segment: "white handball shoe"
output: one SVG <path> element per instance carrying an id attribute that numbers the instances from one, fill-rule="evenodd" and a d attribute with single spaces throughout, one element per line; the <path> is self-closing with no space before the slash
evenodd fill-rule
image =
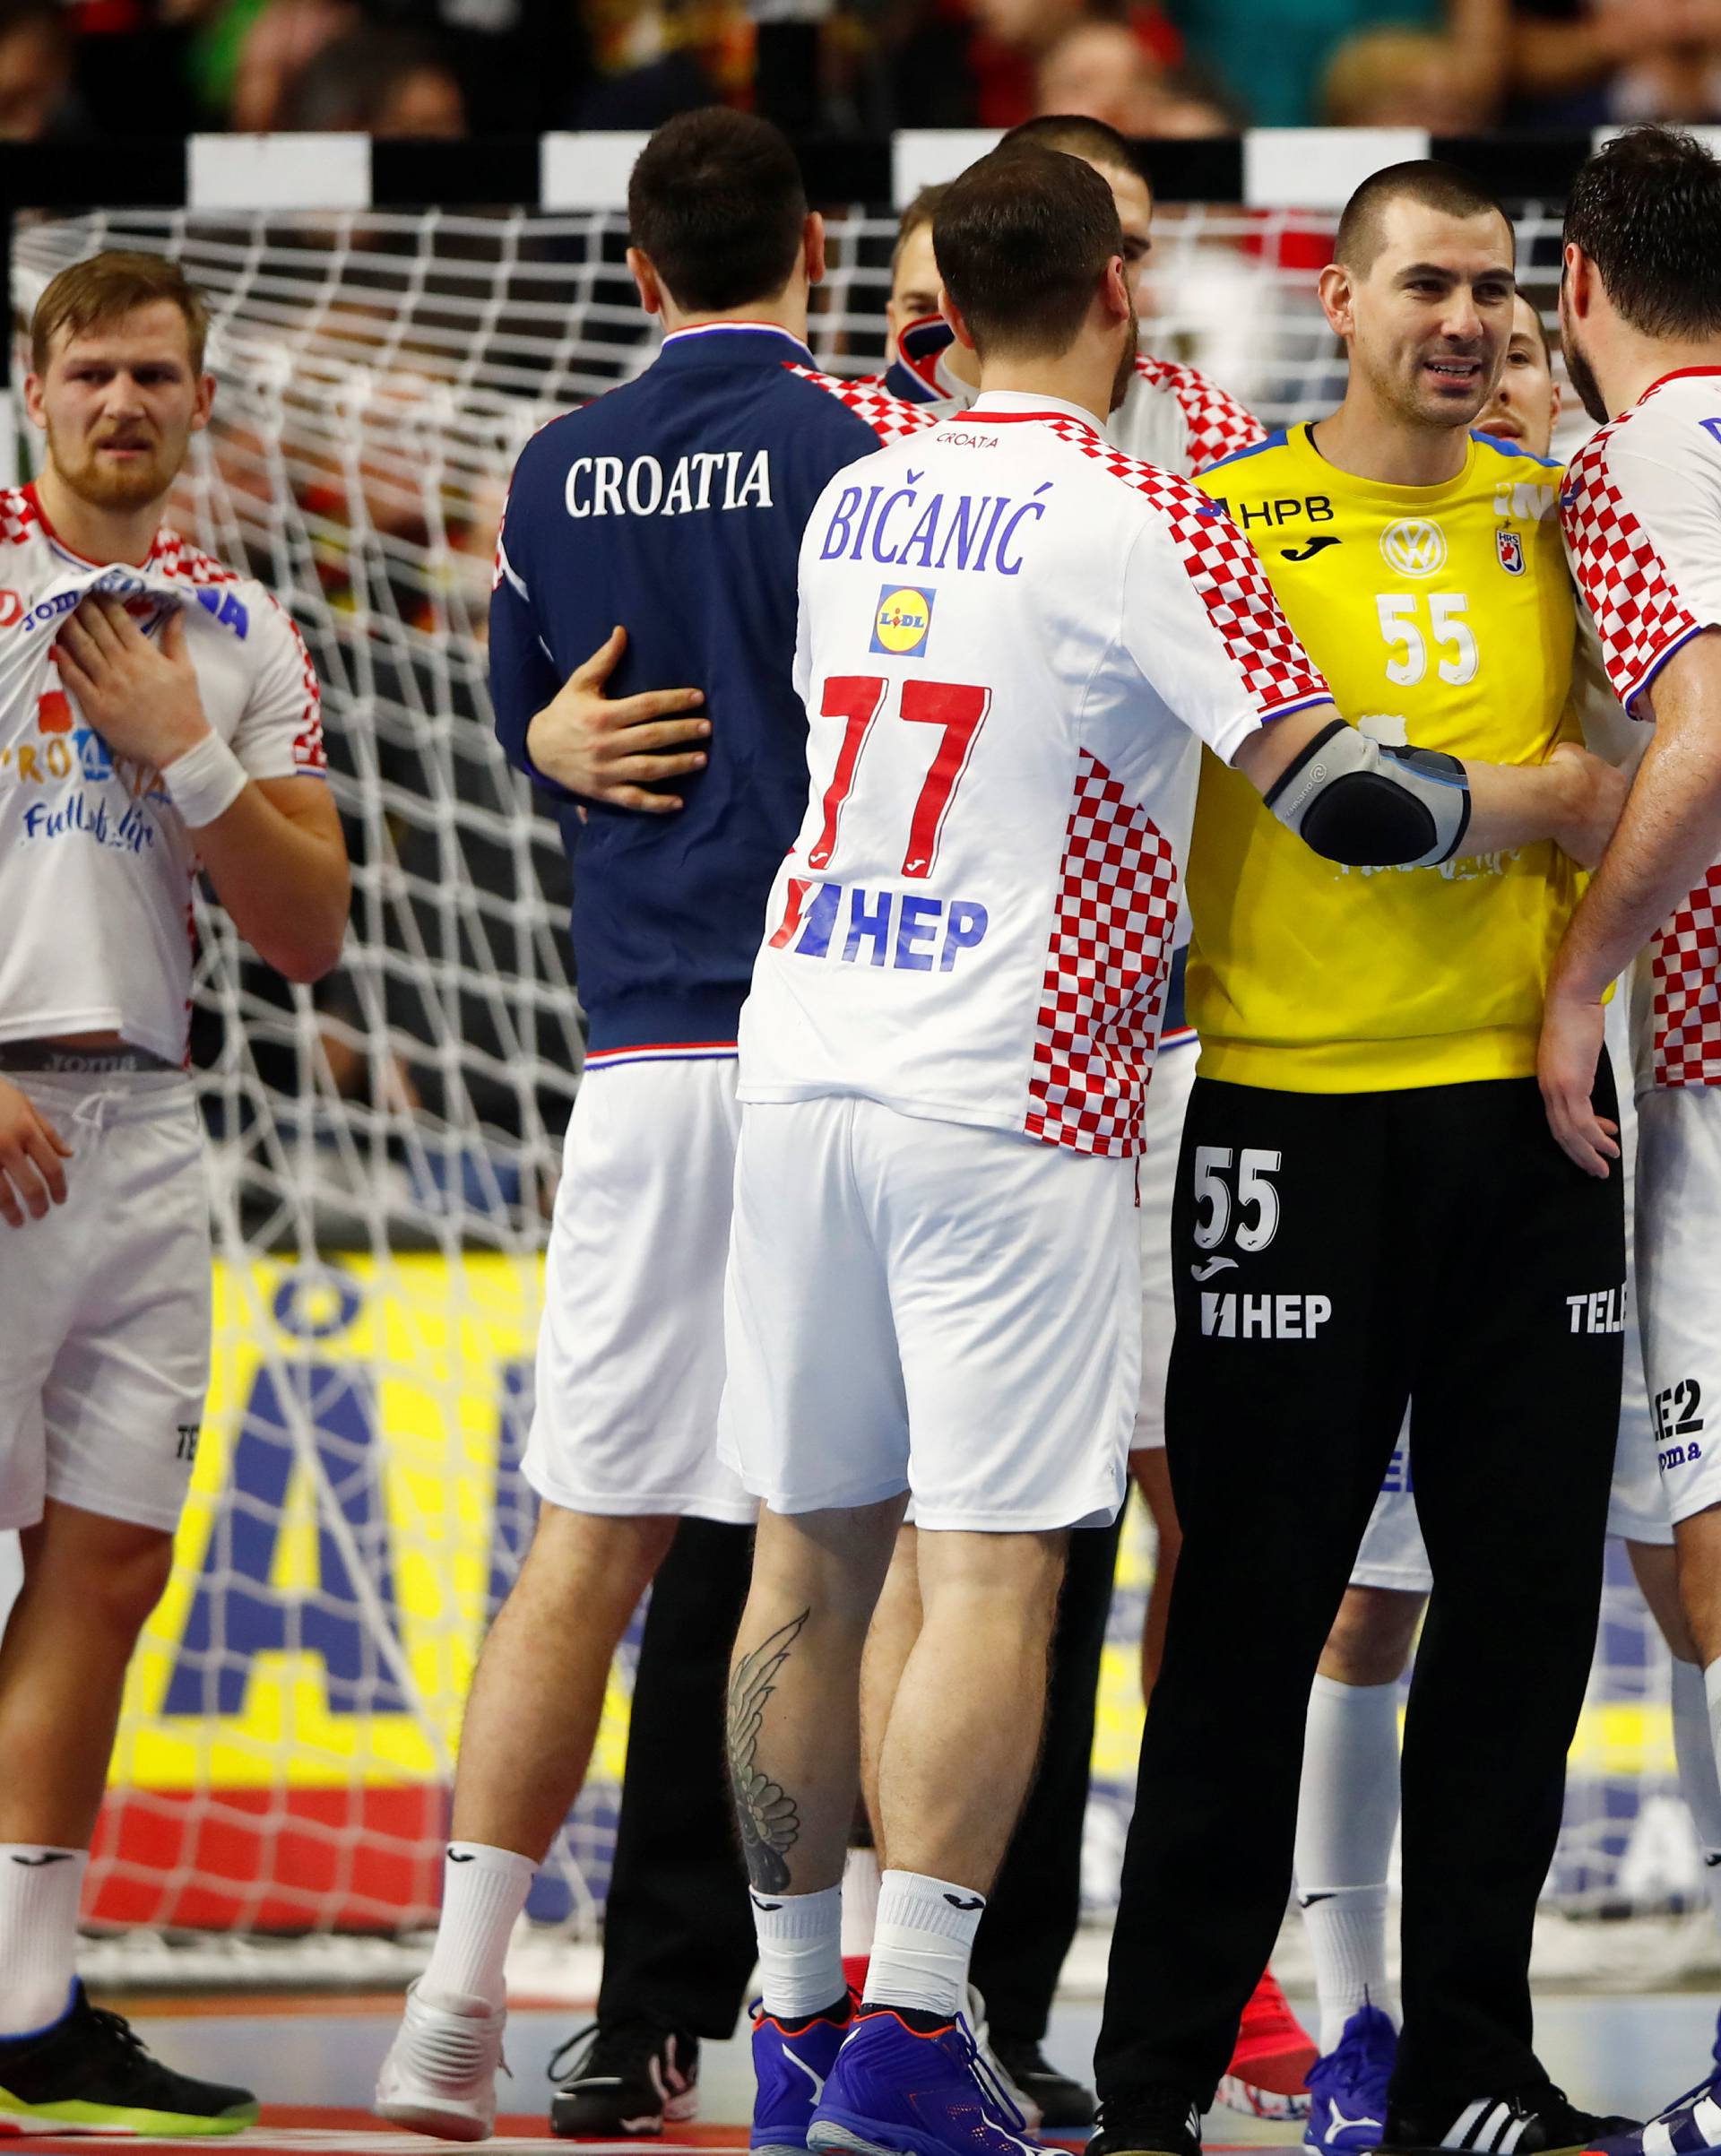
<path id="1" fill-rule="evenodd" d="M 497 2108 L 495 2083 L 498 2068 L 506 2071 L 502 2049 L 506 2012 L 476 1997 L 450 1995 L 435 2005 L 424 2000 L 415 1982 L 406 1993 L 403 2020 L 379 2074 L 374 2108 L 378 2117 L 426 2135 L 466 2142 L 482 2141 L 492 2134 Z"/>
<path id="2" fill-rule="evenodd" d="M 1020 2112 L 1030 2132 L 1037 2132 L 1043 2122 L 1041 2108 L 1019 2083 L 1012 2077 L 991 2048 L 984 1997 L 971 1981 L 964 1987 L 964 2012 L 978 2054 Z"/>

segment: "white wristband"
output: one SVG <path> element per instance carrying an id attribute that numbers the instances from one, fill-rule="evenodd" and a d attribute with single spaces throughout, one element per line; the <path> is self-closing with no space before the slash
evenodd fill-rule
<path id="1" fill-rule="evenodd" d="M 232 806 L 248 782 L 248 774 L 229 747 L 213 731 L 164 767 L 161 775 L 177 812 L 187 827 L 196 828 L 212 822 Z"/>

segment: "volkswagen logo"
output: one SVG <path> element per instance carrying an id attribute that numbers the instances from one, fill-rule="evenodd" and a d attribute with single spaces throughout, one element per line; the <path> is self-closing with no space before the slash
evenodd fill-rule
<path id="1" fill-rule="evenodd" d="M 1432 576 L 1445 566 L 1448 550 L 1444 533 L 1438 523 L 1420 518 L 1406 518 L 1396 522 L 1384 529 L 1379 541 L 1381 553 L 1388 565 L 1402 575 L 1421 577 Z"/>

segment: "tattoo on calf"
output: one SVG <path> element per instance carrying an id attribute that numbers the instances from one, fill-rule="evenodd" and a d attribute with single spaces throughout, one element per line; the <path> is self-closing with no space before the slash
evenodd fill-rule
<path id="1" fill-rule="evenodd" d="M 731 1675 L 727 1710 L 727 1749 L 735 1808 L 748 1875 L 753 1887 L 778 1892 L 787 1890 L 790 1875 L 787 1854 L 799 1838 L 800 1822 L 796 1800 L 756 1765 L 763 1711 L 774 1689 L 773 1681 L 810 1615 L 810 1607 L 777 1630 L 736 1664 Z"/>

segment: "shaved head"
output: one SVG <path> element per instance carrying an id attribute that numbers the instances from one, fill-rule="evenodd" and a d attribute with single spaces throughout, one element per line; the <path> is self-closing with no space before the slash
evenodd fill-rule
<path id="1" fill-rule="evenodd" d="M 1059 113 L 1035 117 L 1009 130 L 998 147 L 1014 147 L 1027 143 L 1079 157 L 1092 165 L 1132 171 L 1140 169 L 1128 139 L 1106 122 L 1085 115 Z"/>
<path id="2" fill-rule="evenodd" d="M 1354 191 L 1341 217 L 1334 259 L 1358 276 L 1366 278 L 1386 241 L 1386 212 L 1398 201 L 1409 201 L 1446 215 L 1466 219 L 1491 212 L 1501 219 L 1515 248 L 1515 234 L 1502 205 L 1490 191 L 1457 167 L 1437 160 L 1418 160 L 1387 167 L 1371 176 Z"/>

